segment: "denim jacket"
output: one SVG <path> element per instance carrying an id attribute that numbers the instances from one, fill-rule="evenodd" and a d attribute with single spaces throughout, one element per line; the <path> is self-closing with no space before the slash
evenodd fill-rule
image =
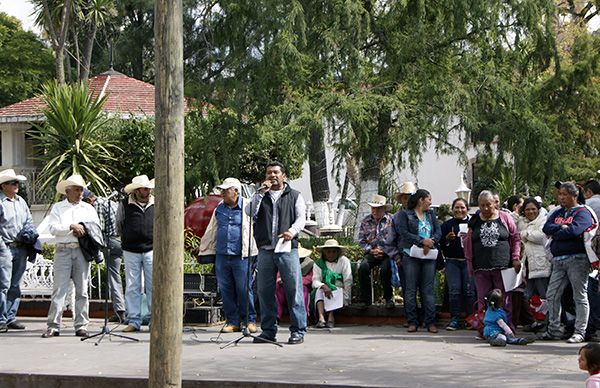
<path id="1" fill-rule="evenodd" d="M 419 237 L 418 233 L 419 219 L 414 210 L 408 209 L 404 209 L 394 214 L 392 228 L 390 228 L 386 242 L 385 252 L 390 257 L 394 257 L 401 254 L 404 248 L 409 248 L 413 245 L 422 246 L 422 242 L 423 238 Z M 434 211 L 430 209 L 425 214 L 432 228 L 431 233 L 431 238 L 438 244 L 442 236 L 440 226 Z"/>

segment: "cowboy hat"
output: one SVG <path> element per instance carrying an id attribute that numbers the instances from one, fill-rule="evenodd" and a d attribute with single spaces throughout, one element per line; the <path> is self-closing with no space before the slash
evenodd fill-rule
<path id="1" fill-rule="evenodd" d="M 298 252 L 299 258 L 303 258 L 310 257 L 312 253 L 312 250 L 302 247 L 299 243 L 298 246 Z"/>
<path id="2" fill-rule="evenodd" d="M 21 175 L 16 175 L 14 169 L 7 169 L 0 172 L 0 184 L 11 181 L 26 181 L 27 179 L 25 176 Z"/>
<path id="3" fill-rule="evenodd" d="M 154 179 L 150 180 L 149 179 L 146 175 L 141 175 L 133 178 L 131 183 L 125 186 L 124 191 L 128 194 L 139 188 L 144 188 L 153 189 L 155 186 L 155 181 Z"/>
<path id="4" fill-rule="evenodd" d="M 368 202 L 368 205 L 372 207 L 381 207 L 386 205 L 386 201 L 387 201 L 386 197 L 376 194 L 374 195 L 373 196 L 371 202 Z"/>
<path id="5" fill-rule="evenodd" d="M 217 188 L 221 190 L 225 190 L 233 187 L 238 189 L 238 192 L 241 191 L 241 184 L 239 180 L 235 178 L 231 177 L 229 177 L 224 180 L 222 184 L 218 185 Z"/>
<path id="6" fill-rule="evenodd" d="M 66 194 L 66 188 L 70 186 L 78 186 L 83 188 L 87 188 L 87 185 L 82 176 L 78 174 L 73 174 L 75 175 L 72 175 L 66 179 L 62 180 L 57 183 L 56 188 L 57 192 L 61 194 Z"/>
<path id="7" fill-rule="evenodd" d="M 414 183 L 409 181 L 404 181 L 400 186 L 398 194 L 408 194 L 410 195 L 415 193 L 416 191 L 416 187 Z"/>
<path id="8" fill-rule="evenodd" d="M 329 239 L 325 241 L 324 245 L 319 246 L 315 247 L 320 251 L 323 249 L 330 248 L 336 248 L 341 250 L 344 249 L 344 246 L 339 245 L 339 243 L 334 239 Z"/>

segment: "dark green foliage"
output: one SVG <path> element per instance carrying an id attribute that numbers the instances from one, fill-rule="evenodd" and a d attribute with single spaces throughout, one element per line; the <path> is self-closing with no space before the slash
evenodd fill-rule
<path id="1" fill-rule="evenodd" d="M 38 39 L 34 33 L 23 30 L 20 21 L 0 11 L 0 108 L 32 96 L 40 87 L 42 83 L 51 79 L 53 74 L 53 63 L 52 52 Z"/>

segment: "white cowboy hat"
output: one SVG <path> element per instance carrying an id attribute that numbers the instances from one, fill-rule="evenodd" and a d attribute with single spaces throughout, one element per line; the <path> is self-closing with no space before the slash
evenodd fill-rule
<path id="1" fill-rule="evenodd" d="M 408 181 L 401 183 L 399 190 L 399 194 L 414 194 L 416 191 L 417 190 L 415 184 L 412 182 Z"/>
<path id="2" fill-rule="evenodd" d="M 299 258 L 303 258 L 310 257 L 312 253 L 312 250 L 302 247 L 299 243 L 298 246 L 298 252 Z"/>
<path id="3" fill-rule="evenodd" d="M 82 176 L 77 174 L 73 174 L 75 175 L 72 175 L 66 179 L 58 182 L 56 186 L 56 190 L 61 194 L 66 194 L 66 188 L 70 186 L 78 186 L 83 188 L 87 188 L 87 185 Z"/>
<path id="4" fill-rule="evenodd" d="M 27 179 L 25 176 L 21 175 L 16 175 L 14 169 L 7 169 L 0 172 L 0 184 L 7 182 L 16 180 L 17 181 L 26 181 Z"/>
<path id="5" fill-rule="evenodd" d="M 222 184 L 218 185 L 217 188 L 221 190 L 225 190 L 233 187 L 238 189 L 238 192 L 241 191 L 241 184 L 239 180 L 235 178 L 231 177 L 229 177 L 224 180 Z"/>
<path id="6" fill-rule="evenodd" d="M 154 179 L 150 180 L 149 179 L 146 175 L 141 175 L 133 178 L 131 183 L 125 186 L 124 191 L 128 194 L 139 188 L 144 188 L 153 189 L 155 186 L 155 181 Z"/>
<path id="7" fill-rule="evenodd" d="M 371 202 L 368 202 L 368 205 L 372 207 L 380 207 L 385 206 L 387 201 L 386 197 L 376 194 L 374 195 L 373 196 Z"/>
<path id="8" fill-rule="evenodd" d="M 324 245 L 318 246 L 316 247 L 319 251 L 326 248 L 336 248 L 341 250 L 344 249 L 344 246 L 339 245 L 339 243 L 334 239 L 329 239 L 325 241 Z"/>

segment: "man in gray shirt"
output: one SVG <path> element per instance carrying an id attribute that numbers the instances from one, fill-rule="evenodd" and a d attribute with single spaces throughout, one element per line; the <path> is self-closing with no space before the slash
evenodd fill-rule
<path id="1" fill-rule="evenodd" d="M 600 183 L 596 180 L 591 179 L 587 181 L 584 186 L 584 195 L 586 199 L 586 205 L 590 206 L 595 212 L 597 217 L 600 217 Z"/>
<path id="2" fill-rule="evenodd" d="M 22 330 L 26 327 L 15 319 L 21 297 L 20 283 L 26 268 L 27 256 L 27 248 L 18 238 L 20 232 L 26 227 L 33 227 L 31 213 L 24 199 L 17 194 L 19 190 L 19 183 L 27 179 L 22 175 L 16 175 L 13 169 L 8 169 L 0 172 L 0 280 L 0 332 L 5 332 L 9 329 Z"/>

